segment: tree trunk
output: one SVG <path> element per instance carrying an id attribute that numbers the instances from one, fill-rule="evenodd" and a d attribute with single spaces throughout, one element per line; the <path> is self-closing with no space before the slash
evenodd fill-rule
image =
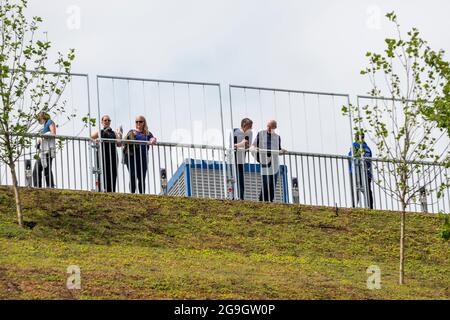
<path id="1" fill-rule="evenodd" d="M 11 166 L 10 164 L 10 169 L 12 177 L 13 186 L 12 186 L 15 198 L 17 216 L 18 224 L 22 227 L 23 227 L 23 223 L 22 204 L 21 199 L 18 187 L 18 183 L 16 171 L 14 162 Z"/>
<path id="2" fill-rule="evenodd" d="M 405 227 L 406 209 L 406 205 L 402 204 L 401 220 L 400 231 L 400 256 L 399 277 L 399 284 L 402 285 L 404 284 L 404 270 L 405 250 Z"/>

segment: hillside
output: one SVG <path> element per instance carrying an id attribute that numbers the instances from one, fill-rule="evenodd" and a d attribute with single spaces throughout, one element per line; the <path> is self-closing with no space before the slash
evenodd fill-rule
<path id="1" fill-rule="evenodd" d="M 338 299 L 450 299 L 450 244 L 437 237 L 442 222 L 437 216 L 426 214 L 407 214 L 406 286 L 397 286 L 399 217 L 398 213 L 340 209 L 337 216 L 334 209 L 327 208 L 163 197 L 75 192 L 51 190 L 21 190 L 24 200 L 27 229 L 23 230 L 16 226 L 12 192 L 0 187 L 0 299 L 108 299 Z M 66 270 L 69 265 L 80 265 L 82 274 L 82 291 L 69 291 L 65 286 L 67 277 Z M 377 264 L 382 270 L 382 290 L 368 290 L 366 268 Z"/>

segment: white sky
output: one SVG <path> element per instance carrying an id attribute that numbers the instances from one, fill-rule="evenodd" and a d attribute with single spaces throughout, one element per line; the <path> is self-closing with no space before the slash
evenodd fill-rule
<path id="1" fill-rule="evenodd" d="M 446 0 L 413 1 L 409 0 L 385 1 L 348 0 L 336 1 L 327 0 L 311 1 L 289 0 L 131 0 L 127 1 L 109 0 L 30 0 L 30 14 L 42 16 L 45 21 L 43 28 L 56 49 L 64 51 L 71 47 L 76 48 L 76 60 L 73 71 L 92 74 L 92 82 L 98 74 L 213 82 L 220 82 L 224 88 L 225 108 L 228 108 L 227 85 L 231 83 L 258 86 L 356 94 L 365 94 L 369 87 L 369 82 L 358 73 L 366 62 L 364 55 L 368 51 L 381 51 L 384 47 L 384 39 L 392 34 L 391 24 L 384 18 L 384 13 L 395 10 L 405 31 L 415 25 L 433 48 L 450 50 L 449 22 L 450 2 Z M 76 11 L 73 6 L 80 9 L 79 29 L 76 25 Z M 340 150 L 314 150 L 334 153 Z"/>

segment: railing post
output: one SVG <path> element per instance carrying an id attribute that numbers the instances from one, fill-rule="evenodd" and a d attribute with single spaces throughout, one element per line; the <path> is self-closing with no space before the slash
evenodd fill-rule
<path id="1" fill-rule="evenodd" d="M 100 192 L 104 192 L 103 179 L 103 175 L 104 171 L 103 164 L 103 146 L 101 134 L 101 119 L 102 117 L 100 113 L 100 103 L 99 76 L 97 76 L 96 87 L 97 85 L 97 121 L 98 121 L 97 125 L 99 137 L 98 140 L 98 144 L 96 145 L 95 160 L 94 167 L 95 165 L 95 171 L 97 179 L 96 183 L 96 190 Z"/>
<path id="2" fill-rule="evenodd" d="M 165 168 L 161 168 L 160 170 L 160 174 L 161 190 L 163 195 L 167 195 L 167 172 Z"/>
<path id="3" fill-rule="evenodd" d="M 235 199 L 235 178 L 234 180 L 235 172 L 234 174 L 235 167 L 234 162 L 233 151 L 230 149 L 225 149 L 224 152 L 225 157 L 224 160 L 226 180 L 225 183 L 226 197 L 229 201 Z"/>
<path id="4" fill-rule="evenodd" d="M 298 204 L 300 203 L 299 198 L 299 191 L 298 178 L 292 178 L 292 194 L 293 204 Z M 292 167 L 291 170 L 292 172 Z"/>
<path id="5" fill-rule="evenodd" d="M 94 158 L 92 166 L 92 175 L 94 175 L 94 182 L 93 191 L 102 192 L 102 176 L 101 167 L 99 166 L 101 159 L 99 144 L 97 142 L 93 141 L 90 144 L 90 148 L 93 154 L 93 158 Z"/>
<path id="6" fill-rule="evenodd" d="M 369 191 L 370 185 L 369 187 L 368 176 L 368 170 L 365 159 L 364 154 L 361 157 L 362 164 L 361 167 L 362 191 L 364 195 L 364 206 L 366 209 L 370 208 Z"/>

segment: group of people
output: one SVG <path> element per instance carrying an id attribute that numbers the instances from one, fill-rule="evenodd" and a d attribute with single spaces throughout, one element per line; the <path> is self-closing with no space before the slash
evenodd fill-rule
<path id="1" fill-rule="evenodd" d="M 100 151 L 97 155 L 97 165 L 102 168 L 103 174 L 103 183 L 104 187 L 107 192 L 116 192 L 118 168 L 118 148 L 123 148 L 123 162 L 127 166 L 130 176 L 130 188 L 132 193 L 136 193 L 137 188 L 141 194 L 145 194 L 145 178 L 147 173 L 148 163 L 148 152 L 150 145 L 155 145 L 158 141 L 149 130 L 145 116 L 139 116 L 135 118 L 135 128 L 129 131 L 123 140 L 122 128 L 114 131 L 111 126 L 111 118 L 106 115 L 101 118 L 102 126 L 102 130 L 92 133 L 91 138 L 96 141 L 100 138 L 103 140 L 100 146 Z M 38 151 L 38 156 L 32 174 L 32 183 L 34 187 L 43 188 L 43 175 L 47 188 L 55 188 L 52 166 L 53 160 L 56 156 L 56 147 L 55 140 L 51 137 L 56 135 L 56 125 L 47 113 L 41 112 L 38 116 L 38 122 L 42 127 L 38 132 L 43 136 L 37 140 L 36 147 Z M 141 141 L 146 143 L 126 143 L 122 140 Z"/>
<path id="2" fill-rule="evenodd" d="M 246 155 L 248 150 L 260 165 L 261 177 L 261 190 L 259 196 L 259 201 L 269 202 L 273 202 L 275 198 L 275 192 L 279 175 L 279 155 L 287 152 L 281 146 L 281 137 L 275 131 L 277 128 L 277 120 L 269 120 L 265 130 L 259 131 L 252 143 L 253 135 L 252 131 L 253 125 L 253 121 L 248 118 L 244 118 L 241 122 L 241 127 L 233 130 L 232 144 L 234 149 L 235 157 L 235 166 L 237 182 L 238 199 L 245 200 L 245 171 Z"/>
<path id="3" fill-rule="evenodd" d="M 235 151 L 235 166 L 237 182 L 237 193 L 240 200 L 245 200 L 245 166 L 247 153 L 250 152 L 260 165 L 262 186 L 259 198 L 260 201 L 270 202 L 274 201 L 279 173 L 279 155 L 287 152 L 281 146 L 281 137 L 274 132 L 277 128 L 277 122 L 273 120 L 268 121 L 266 130 L 259 131 L 253 143 L 251 143 L 253 136 L 252 132 L 253 122 L 250 118 L 244 118 L 241 122 L 241 127 L 233 129 L 232 146 Z M 348 156 L 355 159 L 354 164 L 355 169 L 353 169 L 353 161 L 349 161 L 349 169 L 352 184 L 356 182 L 356 191 L 357 203 L 360 203 L 360 193 L 367 193 L 368 207 L 373 209 L 374 203 L 372 188 L 373 175 L 372 170 L 372 151 L 365 141 L 365 136 L 362 134 L 355 136 L 355 140 L 349 153 Z M 366 158 L 369 160 L 361 160 L 361 158 Z"/>
<path id="4" fill-rule="evenodd" d="M 157 139 L 149 130 L 145 116 L 136 116 L 135 121 L 135 128 L 131 130 L 123 137 L 123 128 L 113 130 L 111 124 L 112 120 L 107 114 L 101 118 L 102 129 L 91 134 L 91 139 L 97 141 L 101 139 L 97 156 L 97 165 L 102 171 L 102 183 L 106 192 L 116 192 L 118 169 L 118 150 L 123 149 L 122 163 L 127 166 L 130 179 L 130 192 L 144 194 L 146 187 L 145 181 L 148 169 L 148 153 L 150 146 L 157 144 Z M 281 137 L 275 132 L 277 128 L 277 120 L 268 120 L 265 130 L 259 131 L 253 140 L 253 121 L 247 117 L 241 120 L 241 127 L 233 129 L 231 145 L 234 153 L 234 165 L 238 199 L 245 200 L 245 166 L 248 153 L 252 155 L 258 163 L 261 176 L 261 188 L 259 196 L 259 201 L 274 202 L 280 166 L 279 156 L 287 152 L 281 145 Z M 33 186 L 42 188 L 44 175 L 47 188 L 55 188 L 52 170 L 52 163 L 55 156 L 55 139 L 45 138 L 46 135 L 56 135 L 56 126 L 47 113 L 41 112 L 37 118 L 42 127 L 39 132 L 44 137 L 37 140 L 38 159 L 33 170 Z M 357 188 L 364 185 L 368 191 L 369 207 L 373 209 L 373 197 L 371 189 L 372 177 L 372 169 L 370 160 L 361 161 L 355 160 L 355 170 L 352 170 L 352 162 L 349 166 L 352 178 L 357 184 Z M 363 136 L 356 136 L 355 141 L 348 155 L 352 157 L 363 154 L 364 158 L 372 158 L 372 153 Z M 359 203 L 359 192 L 357 193 Z"/>
<path id="5" fill-rule="evenodd" d="M 114 131 L 111 126 L 111 119 L 108 115 L 104 115 L 101 120 L 103 129 L 99 131 L 92 133 L 91 138 L 95 140 L 101 138 L 102 142 L 100 146 L 101 149 L 97 160 L 98 166 L 102 168 L 103 176 L 103 183 L 106 192 L 116 192 L 118 164 L 117 148 L 123 148 L 123 163 L 127 166 L 130 177 L 130 191 L 135 194 L 138 189 L 141 194 L 144 194 L 146 188 L 145 179 L 148 169 L 148 151 L 151 145 L 156 145 L 157 140 L 149 130 L 146 118 L 138 115 L 135 119 L 135 128 L 129 131 L 123 139 L 123 132 L 122 127 Z M 138 141 L 141 143 L 124 143 L 122 140 Z"/>
<path id="6" fill-rule="evenodd" d="M 149 145 L 154 145 L 158 142 L 149 130 L 145 117 L 141 116 L 136 117 L 135 122 L 136 127 L 128 132 L 124 139 L 122 129 L 113 130 L 111 126 L 111 118 L 105 114 L 101 120 L 103 128 L 90 136 L 97 141 L 100 137 L 102 142 L 100 145 L 102 149 L 97 160 L 97 165 L 102 167 L 104 188 L 106 192 L 115 192 L 117 181 L 118 156 L 117 152 L 118 148 L 123 148 L 123 163 L 127 166 L 130 176 L 130 191 L 135 194 L 138 189 L 141 194 L 145 193 L 145 179 L 148 168 L 148 155 Z M 267 129 L 259 132 L 252 145 L 251 151 L 261 166 L 262 186 L 259 200 L 273 202 L 275 197 L 275 191 L 278 178 L 279 162 L 279 154 L 285 152 L 281 147 L 281 137 L 275 133 L 278 123 L 274 120 L 270 120 L 267 124 Z M 244 167 L 246 155 L 253 137 L 252 131 L 253 121 L 248 118 L 244 118 L 241 124 L 241 129 L 234 129 L 234 141 L 237 176 L 237 181 L 240 199 L 244 199 L 245 190 Z M 125 143 L 126 140 L 148 142 L 146 143 Z"/>

